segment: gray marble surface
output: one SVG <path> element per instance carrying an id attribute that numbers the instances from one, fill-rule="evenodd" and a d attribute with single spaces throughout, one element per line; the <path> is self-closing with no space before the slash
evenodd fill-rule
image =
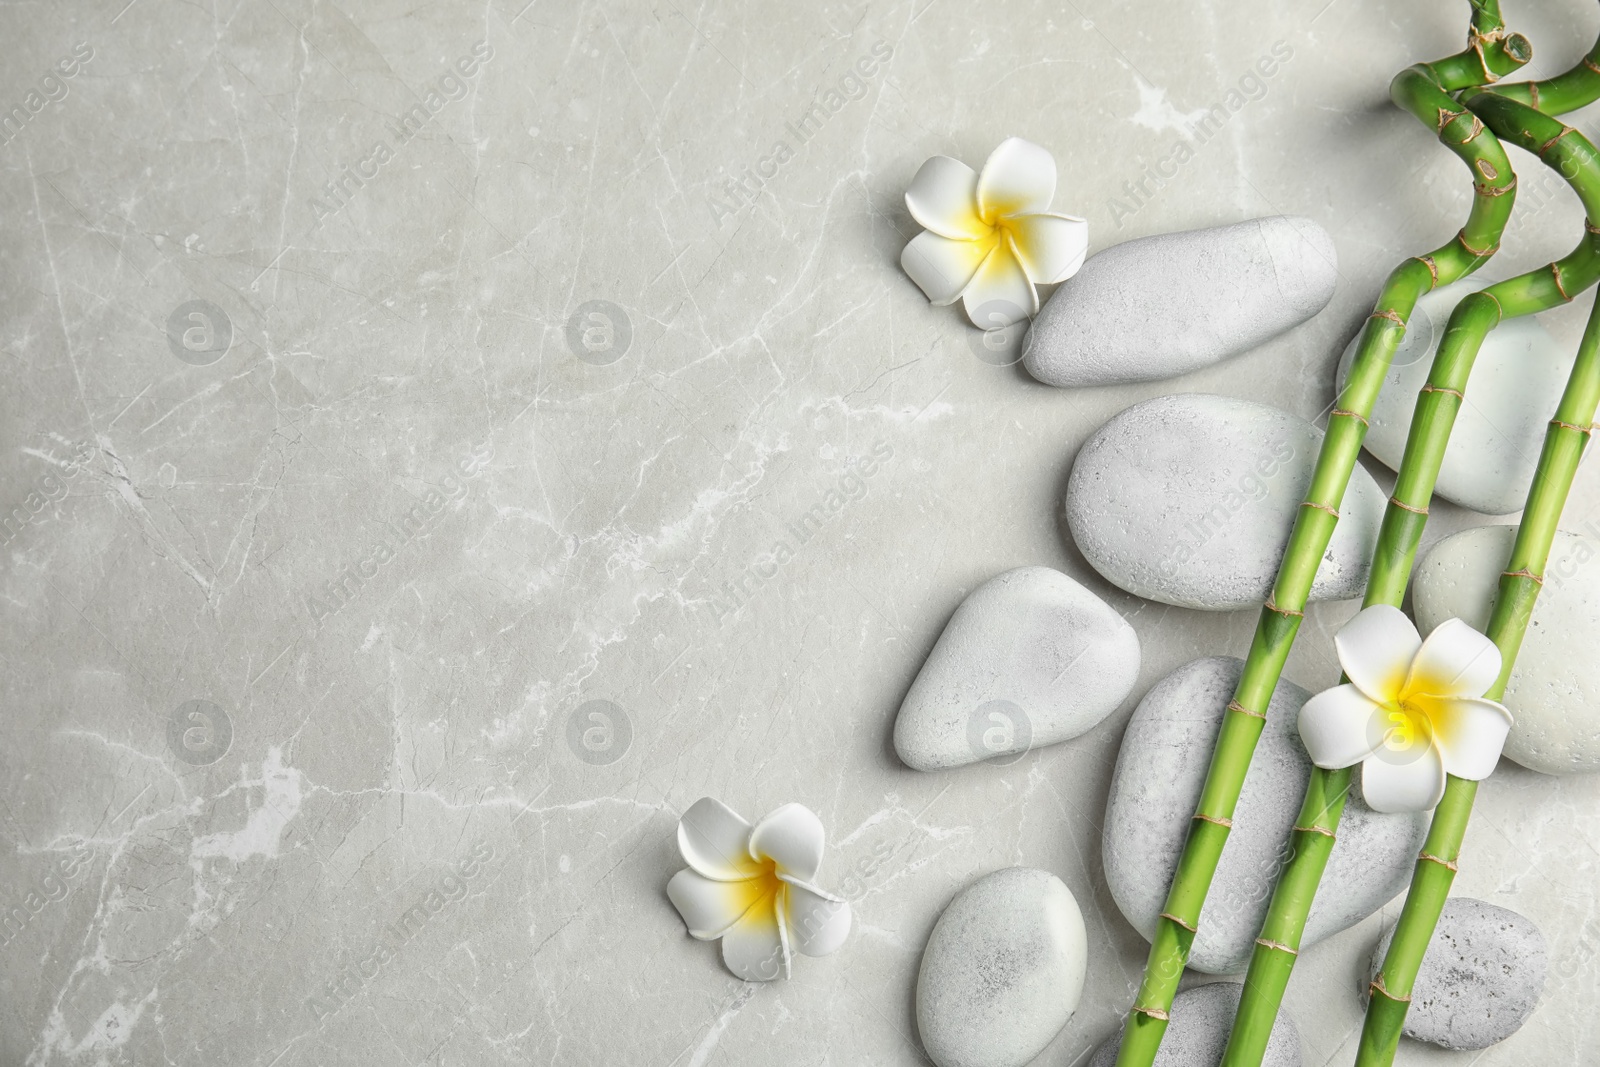
<path id="1" fill-rule="evenodd" d="M 1329 403 L 1334 361 L 1394 261 L 1445 241 L 1466 215 L 1468 174 L 1385 94 L 1395 70 L 1461 47 L 1467 7 L 1353 0 L 1170 4 L 761 3 L 197 4 L 116 0 L 0 8 L 0 108 L 16 108 L 0 148 L 0 505 L 10 515 L 0 571 L 0 890 L 13 921 L 0 947 L 0 1064 L 917 1064 L 913 995 L 920 950 L 941 908 L 975 876 L 1015 863 L 1055 871 L 1083 904 L 1091 951 L 1085 1001 L 1040 1062 L 1071 1065 L 1117 1026 L 1146 946 L 1116 911 L 1099 872 L 1100 823 L 1119 733 L 1148 684 L 1187 659 L 1246 651 L 1254 613 L 1211 615 L 1147 604 L 1106 587 L 1065 540 L 1059 502 L 1075 448 L 1107 417 L 1136 400 L 1182 389 L 1233 393 L 1317 417 Z M 1248 355 L 1179 381 L 1074 392 L 1042 387 L 985 349 L 954 308 L 932 309 L 896 264 L 914 229 L 900 196 L 923 158 L 945 152 L 977 164 L 1010 133 L 1051 147 L 1062 175 L 1055 207 L 1090 219 L 1092 250 L 1135 236 L 1290 211 L 1318 218 L 1337 241 L 1340 289 L 1318 319 Z M 1106 596 L 1143 638 L 1143 675 L 1123 709 L 1089 735 L 1008 764 L 924 775 L 899 765 L 889 744 L 895 708 L 956 603 L 985 578 L 1025 563 L 1059 567 Z M 686 933 L 666 898 L 677 813 L 708 793 L 752 817 L 792 800 L 817 810 L 831 833 L 822 879 L 852 898 L 858 928 L 835 956 L 799 960 L 791 982 L 747 987 Z M 1595 897 L 1600 780 L 1548 778 L 1507 766 L 1482 788 L 1457 890 L 1526 913 L 1545 930 L 1567 1005 L 1600 993 Z M 1350 1061 L 1360 1015 L 1356 975 L 1396 905 L 1305 955 L 1288 998 L 1314 1064 Z M 1502 252 L 1508 270 L 1564 254 L 1581 231 L 1574 199 L 1520 153 L 1523 205 Z M 1546 1001 L 1518 1034 L 1475 1064 L 1571 1063 L 1600 1039 L 1600 1023 Z M 1548 74 L 1577 60 L 1600 19 L 1592 4 L 1508 2 Z M 1313 610 L 1287 675 L 1311 689 L 1336 680 L 1330 635 L 1355 605 Z M 1568 528 L 1600 515 L 1600 471 L 1582 472 Z M 1428 539 L 1480 521 L 1441 505 Z M 1575 344 L 1585 308 L 1550 316 L 1558 337 Z M 1280 40 L 1293 52 L 1267 79 L 1252 73 Z M 1227 120 L 1204 136 L 1186 132 L 1216 102 Z M 1404 1064 L 1462 1062 L 1408 1046 Z"/>

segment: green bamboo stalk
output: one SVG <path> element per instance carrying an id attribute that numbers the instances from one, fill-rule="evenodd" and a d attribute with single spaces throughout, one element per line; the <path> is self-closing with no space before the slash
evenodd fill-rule
<path id="1" fill-rule="evenodd" d="M 1537 598 L 1557 524 L 1600 403 L 1600 302 L 1593 307 L 1568 384 L 1549 428 L 1487 633 L 1502 651 L 1502 671 L 1487 696 L 1497 700 L 1503 695 Z M 1477 782 L 1449 776 L 1417 863 L 1390 949 L 1372 985 L 1356 1067 L 1388 1067 L 1395 1055 L 1418 970 L 1457 871 L 1460 849 L 1477 790 Z M 1572 182 L 1584 203 L 1590 260 L 1585 276 L 1591 285 L 1600 275 L 1600 155 L 1581 135 L 1519 103 L 1506 94 L 1479 93 L 1467 105 L 1506 137 L 1518 122 L 1522 126 L 1511 139 L 1535 150 Z M 1554 282 L 1562 289 L 1584 279 L 1552 271 Z"/>
<path id="2" fill-rule="evenodd" d="M 1349 378 L 1332 414 L 1305 499 L 1300 508 L 1270 596 L 1264 605 L 1241 678 L 1227 709 L 1198 806 L 1154 937 L 1140 989 L 1126 1022 L 1116 1067 L 1150 1067 L 1169 1020 L 1169 1011 L 1198 926 L 1201 910 L 1228 834 L 1242 784 L 1265 720 L 1266 710 L 1299 627 L 1310 588 L 1338 518 L 1338 510 L 1366 432 L 1367 420 L 1418 296 L 1473 272 L 1496 251 L 1515 197 L 1515 175 L 1497 138 L 1448 94 L 1494 80 L 1531 59 L 1531 49 L 1523 36 L 1503 33 L 1496 0 L 1474 0 L 1473 40 L 1467 51 L 1432 64 L 1420 64 L 1398 75 L 1391 86 L 1391 99 L 1432 128 L 1474 173 L 1474 197 L 1468 221 L 1452 241 L 1431 253 L 1404 261 L 1389 275 L 1361 335 Z"/>
<path id="3" fill-rule="evenodd" d="M 1592 223 L 1577 251 L 1564 260 L 1464 299 L 1452 316 L 1427 385 L 1420 395 L 1394 497 L 1387 510 L 1363 606 L 1402 603 L 1436 478 L 1473 361 L 1484 336 L 1500 319 L 1564 302 L 1600 277 L 1593 225 L 1600 179 L 1592 148 L 1557 121 L 1514 101 L 1514 94 L 1497 89 L 1476 95 L 1473 101 L 1495 134 L 1537 153 L 1575 185 Z M 1222 1067 L 1258 1067 L 1297 955 L 1307 916 L 1331 852 L 1353 770 L 1313 768 L 1302 807 L 1292 832 L 1291 853 L 1278 882 L 1252 956 Z M 1543 96 L 1548 107 L 1557 100 L 1579 106 L 1590 100 L 1554 93 Z M 1600 99 L 1600 75 L 1589 80 L 1589 89 Z M 1512 303 L 1503 310 L 1501 296 Z"/>
<path id="4" fill-rule="evenodd" d="M 1600 404 L 1600 304 L 1598 300 L 1592 309 L 1571 376 L 1546 436 L 1525 510 L 1505 571 L 1487 633 L 1502 652 L 1502 670 L 1487 697 L 1497 700 L 1503 696 L 1539 592 L 1558 523 Z M 1357 1067 L 1385 1067 L 1392 1063 L 1420 965 L 1457 872 L 1461 844 L 1479 783 L 1450 776 L 1418 860 L 1392 943 L 1372 987 L 1357 1058 Z"/>

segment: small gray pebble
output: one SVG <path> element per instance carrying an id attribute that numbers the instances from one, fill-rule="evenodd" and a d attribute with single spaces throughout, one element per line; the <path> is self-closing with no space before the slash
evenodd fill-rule
<path id="1" fill-rule="evenodd" d="M 1181 666 L 1151 688 L 1130 718 L 1116 762 L 1103 832 L 1103 864 L 1110 892 L 1126 918 L 1145 938 L 1153 937 L 1205 778 L 1218 731 L 1244 664 L 1233 657 L 1210 657 Z M 1306 787 L 1311 764 L 1297 733 L 1297 717 L 1310 693 L 1281 679 L 1271 702 L 1192 947 L 1188 966 L 1207 973 L 1240 973 L 1247 967 Z M 1429 824 L 1428 813 L 1376 813 L 1352 790 L 1302 938 L 1303 949 L 1366 918 L 1406 887 Z"/>
<path id="2" fill-rule="evenodd" d="M 1484 1049 L 1516 1033 L 1536 1008 L 1547 977 L 1548 961 L 1545 939 L 1533 921 L 1511 910 L 1471 898 L 1452 897 L 1447 900 L 1417 976 L 1403 1030 L 1405 1036 L 1452 1050 Z M 1395 931 L 1391 926 L 1380 941 L 1369 963 L 1369 981 L 1377 975 Z"/>
<path id="3" fill-rule="evenodd" d="M 1021 867 L 999 870 L 979 879 L 956 896 L 935 924 L 922 957 L 916 991 L 916 1020 L 925 1052 L 938 1067 L 1021 1067 L 1034 1059 L 1054 1039 L 1076 1007 L 1084 985 L 1087 962 L 1087 937 L 1082 915 L 1070 890 L 1053 873 Z"/>
<path id="4" fill-rule="evenodd" d="M 1114 416 L 1087 439 L 1075 459 L 1065 495 L 1065 513 L 1073 540 L 1091 566 L 1119 588 L 1160 603 L 1206 610 L 1232 610 L 1260 606 L 1269 593 L 1312 475 L 1324 434 L 1300 416 L 1263 404 L 1222 395 L 1179 394 L 1142 401 Z M 1340 517 L 1310 591 L 1311 601 L 1355 598 L 1364 590 L 1386 498 L 1366 469 L 1356 465 L 1340 507 Z"/>
<path id="5" fill-rule="evenodd" d="M 1118 244 L 1095 254 L 1051 296 L 1033 322 L 1024 343 L 1024 366 L 1037 380 L 1054 386 L 1077 387 L 1161 379 L 1188 373 L 1251 349 L 1309 319 L 1329 303 L 1338 277 L 1333 239 L 1315 221 L 1299 216 L 1272 216 L 1219 227 L 1145 237 Z"/>
<path id="6" fill-rule="evenodd" d="M 1019 757 L 1028 750 L 1073 738 L 1093 728 L 1124 701 L 1137 678 L 1141 649 L 1134 629 L 1098 596 L 1063 573 L 1040 565 L 1009 570 L 981 585 L 962 602 L 946 626 L 902 703 L 893 732 L 896 752 L 909 767 L 925 771 L 960 766 L 994 758 Z"/>

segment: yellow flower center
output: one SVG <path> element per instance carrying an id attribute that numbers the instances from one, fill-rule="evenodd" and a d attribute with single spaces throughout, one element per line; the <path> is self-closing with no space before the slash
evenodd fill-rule
<path id="1" fill-rule="evenodd" d="M 746 910 L 758 904 L 775 900 L 777 894 L 785 884 L 777 876 L 776 861 L 763 857 L 757 861 L 757 868 L 754 874 L 737 884 L 740 895 L 741 907 Z"/>
<path id="2" fill-rule="evenodd" d="M 1388 751 L 1397 753 L 1408 752 L 1420 745 L 1426 746 L 1432 743 L 1433 722 L 1426 709 L 1413 702 L 1389 702 L 1384 705 L 1385 728 L 1383 744 Z"/>

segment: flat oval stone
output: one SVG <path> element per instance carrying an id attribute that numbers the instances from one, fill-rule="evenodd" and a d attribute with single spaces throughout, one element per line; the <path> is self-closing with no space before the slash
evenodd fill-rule
<path id="1" fill-rule="evenodd" d="M 1173 999 L 1168 1026 L 1152 1067 L 1217 1067 L 1223 1056 L 1241 994 L 1241 985 L 1231 982 L 1217 982 L 1184 990 Z M 1301 1067 L 1302 1055 L 1299 1033 L 1290 1016 L 1281 1007 L 1273 1023 L 1261 1067 Z M 1122 1033 L 1120 1029 L 1099 1046 L 1086 1067 L 1113 1067 L 1121 1046 Z"/>
<path id="2" fill-rule="evenodd" d="M 1033 322 L 1024 344 L 1024 365 L 1036 379 L 1050 385 L 1076 387 L 1163 379 L 1184 374 L 1249 350 L 1307 320 L 1327 305 L 1336 287 L 1337 259 L 1332 239 L 1315 221 L 1299 216 L 1273 216 L 1220 227 L 1146 237 L 1119 244 L 1095 254 L 1052 295 Z"/>
<path id="3" fill-rule="evenodd" d="M 1541 588 L 1503 700 L 1515 719 L 1504 750 L 1504 755 L 1535 771 L 1556 775 L 1600 771 L 1600 656 L 1600 566 L 1593 561 L 1600 552 L 1600 525 L 1591 520 L 1584 525 L 1585 536 L 1557 530 Z M 1442 540 L 1425 555 L 1415 578 L 1414 601 L 1419 628 L 1426 632 L 1455 616 L 1485 631 L 1516 533 L 1515 526 L 1493 525 L 1464 531 Z"/>
<path id="4" fill-rule="evenodd" d="M 1487 335 L 1475 361 L 1434 490 L 1440 497 L 1487 514 L 1505 514 L 1523 509 L 1549 420 L 1553 417 L 1575 358 L 1575 350 L 1561 347 L 1534 315 L 1508 319 Z M 1456 303 L 1485 283 L 1477 277 L 1440 288 L 1419 298 L 1372 413 L 1364 443 L 1366 450 L 1391 469 L 1399 469 L 1420 388 L 1426 383 L 1437 346 Z M 1336 372 L 1341 391 L 1352 364 L 1359 335 L 1348 344 Z"/>
<path id="5" fill-rule="evenodd" d="M 958 606 L 904 699 L 895 724 L 894 743 L 898 755 L 909 767 L 926 771 L 1015 756 L 1080 735 L 1099 723 L 1127 697 L 1139 672 L 1140 646 L 1134 629 L 1104 601 L 1065 574 L 1041 565 L 1010 570 L 984 583 Z"/>
<path id="6" fill-rule="evenodd" d="M 1517 1031 L 1536 1008 L 1547 978 L 1548 960 L 1545 938 L 1533 921 L 1511 910 L 1470 898 L 1448 897 L 1419 969 L 1402 1032 L 1405 1036 L 1452 1050 L 1478 1050 L 1496 1044 Z M 1380 941 L 1369 963 L 1368 982 L 1376 977 L 1395 931 L 1392 925 Z"/>
<path id="7" fill-rule="evenodd" d="M 1169 674 L 1148 692 L 1131 717 L 1117 758 L 1103 833 L 1103 860 L 1108 886 L 1123 915 L 1148 940 L 1154 934 L 1201 791 L 1218 731 L 1244 664 L 1236 658 L 1212 657 L 1194 661 Z M 1245 971 L 1287 848 L 1312 766 L 1297 733 L 1297 715 L 1310 693 L 1281 679 L 1271 701 L 1193 944 L 1188 966 L 1210 974 Z M 1302 950 L 1361 921 L 1406 888 L 1429 824 L 1429 813 L 1377 814 L 1352 789 L 1302 940 Z"/>
<path id="8" fill-rule="evenodd" d="M 1274 407 L 1232 397 L 1204 394 L 1179 394 L 1143 401 L 1114 416 L 1085 442 L 1074 463 L 1065 497 L 1066 516 L 1074 541 L 1088 562 L 1112 583 L 1129 592 L 1164 604 L 1210 610 L 1230 610 L 1261 605 L 1270 591 L 1292 526 L 1310 482 L 1323 433 L 1302 418 Z M 1358 597 L 1364 589 L 1386 498 L 1370 475 L 1357 464 L 1340 507 L 1341 515 L 1310 592 L 1311 601 Z"/>
<path id="9" fill-rule="evenodd" d="M 1082 914 L 1070 890 L 1053 873 L 1019 867 L 1000 870 L 979 879 L 957 895 L 935 924 L 923 955 L 916 990 L 917 1023 L 925 1051 L 937 1067 L 1019 1067 L 1034 1059 L 1059 1032 L 1077 1006 L 1086 976 L 1087 940 Z"/>

